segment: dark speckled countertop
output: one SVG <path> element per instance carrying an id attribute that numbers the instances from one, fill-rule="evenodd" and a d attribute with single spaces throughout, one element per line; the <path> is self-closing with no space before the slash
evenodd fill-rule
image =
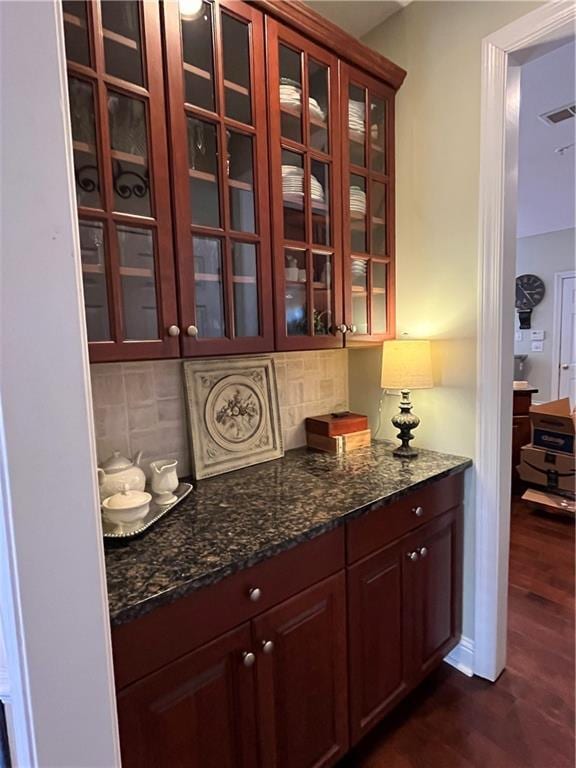
<path id="1" fill-rule="evenodd" d="M 106 543 L 106 559 L 110 614 L 113 625 L 124 623 L 200 588 L 340 525 L 347 519 L 365 513 L 377 502 L 393 502 L 403 495 L 438 479 L 464 470 L 471 465 L 470 459 L 422 450 L 415 460 L 399 460 L 391 455 L 395 444 L 379 440 L 368 447 L 340 456 L 301 449 L 290 451 L 281 459 L 199 482 L 188 497 L 139 538 Z"/>

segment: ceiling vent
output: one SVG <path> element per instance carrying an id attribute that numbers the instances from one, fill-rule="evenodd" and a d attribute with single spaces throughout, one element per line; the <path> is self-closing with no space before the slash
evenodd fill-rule
<path id="1" fill-rule="evenodd" d="M 555 125 L 568 119 L 576 116 L 576 104 L 561 107 L 539 115 L 540 119 L 550 125 Z"/>

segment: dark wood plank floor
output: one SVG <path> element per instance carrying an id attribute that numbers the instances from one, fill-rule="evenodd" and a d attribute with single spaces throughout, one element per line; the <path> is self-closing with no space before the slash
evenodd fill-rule
<path id="1" fill-rule="evenodd" d="M 574 521 L 532 512 L 521 501 L 513 503 L 511 534 L 509 603 L 509 643 L 507 668 L 495 685 L 477 678 L 468 678 L 445 664 L 421 688 L 416 691 L 342 763 L 342 768 L 525 768 L 574 768 Z"/>

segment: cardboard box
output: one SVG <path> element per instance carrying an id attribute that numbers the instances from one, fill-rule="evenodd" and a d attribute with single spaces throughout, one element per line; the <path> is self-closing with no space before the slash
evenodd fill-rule
<path id="1" fill-rule="evenodd" d="M 306 432 L 332 437 L 367 430 L 368 428 L 368 421 L 367 416 L 350 412 L 343 412 L 340 414 L 329 414 L 306 418 Z"/>
<path id="2" fill-rule="evenodd" d="M 569 397 L 564 399 L 530 407 L 530 417 L 532 425 L 532 445 L 543 450 L 566 454 L 575 454 L 576 415 L 571 411 Z"/>
<path id="3" fill-rule="evenodd" d="M 544 487 L 550 491 L 561 491 L 574 494 L 576 490 L 576 477 L 575 456 L 562 454 L 542 450 L 531 445 L 522 447 L 520 464 L 517 468 L 520 478 L 526 482 Z"/>
<path id="4" fill-rule="evenodd" d="M 308 447 L 336 454 L 341 454 L 356 449 L 369 446 L 371 442 L 371 430 L 369 429 L 332 437 L 308 432 L 307 435 L 307 443 Z"/>
<path id="5" fill-rule="evenodd" d="M 523 495 L 521 499 L 537 507 L 546 509 L 546 511 L 567 513 L 573 515 L 576 513 L 576 502 L 570 500 L 564 497 L 549 493 L 532 489 L 528 489 Z"/>

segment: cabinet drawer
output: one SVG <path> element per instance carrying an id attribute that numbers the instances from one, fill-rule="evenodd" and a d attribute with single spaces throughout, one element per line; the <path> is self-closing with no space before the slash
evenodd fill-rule
<path id="1" fill-rule="evenodd" d="M 224 579 L 213 586 L 207 586 L 167 606 L 163 606 L 136 620 L 113 628 L 112 637 L 116 684 L 119 689 L 207 642 L 344 567 L 344 528 L 339 528 Z M 253 588 L 261 591 L 258 600 L 251 599 L 250 592 Z"/>
<path id="2" fill-rule="evenodd" d="M 459 505 L 463 497 L 463 474 L 445 478 L 408 495 L 399 501 L 377 507 L 364 516 L 351 521 L 346 525 L 347 545 L 347 559 L 349 563 L 356 561 L 450 509 Z"/>

